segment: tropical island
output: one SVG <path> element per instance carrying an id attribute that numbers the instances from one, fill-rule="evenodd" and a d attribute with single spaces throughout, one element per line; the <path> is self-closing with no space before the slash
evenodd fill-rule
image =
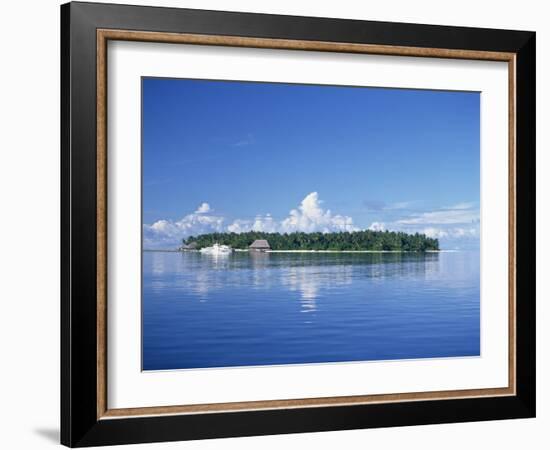
<path id="1" fill-rule="evenodd" d="M 438 239 L 428 237 L 424 234 L 410 234 L 403 232 L 379 231 L 363 230 L 365 231 L 323 233 L 319 232 L 307 233 L 303 232 L 281 233 L 273 233 L 254 231 L 239 233 L 211 233 L 192 236 L 182 240 L 181 250 L 199 250 L 218 244 L 228 246 L 234 249 L 242 250 L 285 251 L 390 251 L 415 252 L 438 251 L 439 247 Z"/>

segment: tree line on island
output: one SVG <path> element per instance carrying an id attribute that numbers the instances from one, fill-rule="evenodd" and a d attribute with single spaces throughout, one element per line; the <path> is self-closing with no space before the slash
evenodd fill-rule
<path id="1" fill-rule="evenodd" d="M 402 232 L 378 231 L 365 230 L 363 231 L 323 233 L 319 232 L 307 233 L 303 232 L 281 233 L 273 233 L 254 231 L 239 233 L 211 233 L 188 237 L 182 241 L 183 245 L 199 249 L 211 246 L 216 243 L 230 246 L 236 249 L 246 249 L 256 240 L 264 239 L 268 241 L 272 250 L 323 250 L 346 251 L 404 251 L 421 252 L 440 249 L 438 239 L 428 237 L 424 234 L 410 234 Z"/>

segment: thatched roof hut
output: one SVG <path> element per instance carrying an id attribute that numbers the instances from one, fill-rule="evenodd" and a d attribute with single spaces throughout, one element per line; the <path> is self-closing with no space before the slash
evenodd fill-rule
<path id="1" fill-rule="evenodd" d="M 270 246 L 267 240 L 261 239 L 257 240 L 255 240 L 249 247 L 250 251 L 251 250 L 261 251 L 270 250 Z"/>

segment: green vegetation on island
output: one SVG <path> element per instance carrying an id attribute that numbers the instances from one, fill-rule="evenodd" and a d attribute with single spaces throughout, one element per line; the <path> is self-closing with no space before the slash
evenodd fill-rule
<path id="1" fill-rule="evenodd" d="M 210 233 L 197 236 L 190 236 L 182 242 L 184 247 L 199 249 L 211 246 L 216 243 L 230 246 L 235 249 L 247 249 L 254 241 L 263 239 L 267 240 L 272 250 L 321 250 L 344 251 L 406 251 L 419 252 L 440 250 L 438 239 L 430 238 L 423 234 L 409 234 L 402 232 L 378 231 L 365 230 L 366 231 L 324 233 L 319 232 L 307 233 L 303 232 L 281 233 L 272 233 L 252 231 L 241 233 Z"/>

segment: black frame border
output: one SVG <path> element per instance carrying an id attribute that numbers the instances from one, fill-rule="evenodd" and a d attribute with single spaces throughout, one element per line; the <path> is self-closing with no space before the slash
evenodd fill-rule
<path id="1" fill-rule="evenodd" d="M 75 2 L 61 5 L 61 444 L 73 447 L 306 432 L 535 417 L 535 351 L 535 112 L 536 108 L 535 79 L 535 57 L 536 35 L 532 32 L 319 18 Z M 97 317 L 96 134 L 96 29 L 114 29 L 369 44 L 505 52 L 516 54 L 516 361 L 516 396 L 455 399 L 340 406 L 106 419 L 97 419 Z"/>

